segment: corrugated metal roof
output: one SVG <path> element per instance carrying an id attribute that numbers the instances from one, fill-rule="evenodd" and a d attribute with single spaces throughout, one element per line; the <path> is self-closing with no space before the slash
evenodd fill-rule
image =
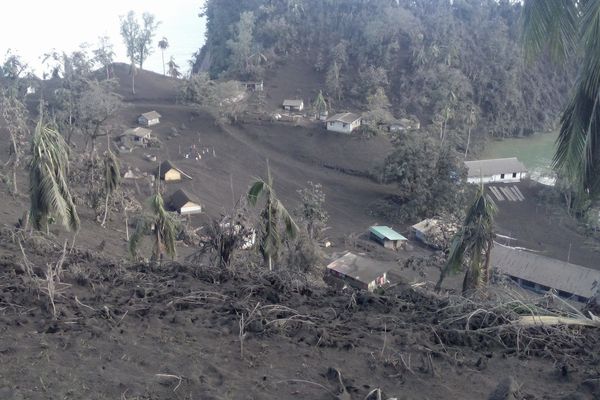
<path id="1" fill-rule="evenodd" d="M 146 112 L 148 113 L 143 113 L 141 116 L 148 120 L 158 119 L 161 118 L 161 115 L 157 112 L 153 110 L 154 111 Z"/>
<path id="2" fill-rule="evenodd" d="M 283 106 L 298 107 L 304 106 L 303 105 L 303 100 L 291 99 L 287 99 L 283 101 Z"/>
<path id="3" fill-rule="evenodd" d="M 365 257 L 361 257 L 350 252 L 335 260 L 326 267 L 346 276 L 350 277 L 367 284 L 387 273 L 389 269 L 386 265 Z"/>
<path id="4" fill-rule="evenodd" d="M 522 250 L 513 249 L 496 243 L 492 250 L 491 265 L 503 273 L 545 286 L 587 298 L 591 297 L 595 294 L 594 281 L 600 283 L 600 271 L 565 262 Z"/>
<path id="5" fill-rule="evenodd" d="M 140 127 L 135 127 L 137 128 L 132 128 L 125 131 L 122 135 L 123 136 L 134 136 L 143 138 L 146 137 L 150 136 L 150 135 L 152 131 L 151 130 Z"/>
<path id="6" fill-rule="evenodd" d="M 408 240 L 404 236 L 395 231 L 391 228 L 386 226 L 373 226 L 369 228 L 370 233 L 371 232 L 381 239 L 394 240 Z"/>
<path id="7" fill-rule="evenodd" d="M 352 113 L 338 113 L 327 119 L 327 122 L 340 122 L 347 123 L 349 124 L 354 122 L 361 118 L 360 116 Z"/>
<path id="8" fill-rule="evenodd" d="M 465 161 L 465 164 L 468 169 L 468 177 L 474 177 L 487 176 L 510 173 L 528 172 L 526 168 L 516 157 L 511 158 L 491 159 L 485 160 Z"/>

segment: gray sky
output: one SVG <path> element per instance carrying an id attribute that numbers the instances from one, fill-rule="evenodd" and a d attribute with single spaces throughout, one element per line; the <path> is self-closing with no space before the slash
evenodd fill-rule
<path id="1" fill-rule="evenodd" d="M 204 19 L 197 17 L 204 0 L 104 0 L 98 1 L 76 0 L 19 0 L 2 3 L 2 19 L 0 27 L 0 60 L 3 60 L 8 49 L 22 57 L 40 76 L 42 71 L 40 56 L 53 49 L 70 52 L 78 48 L 81 43 L 87 42 L 92 48 L 96 45 L 98 36 L 109 36 L 114 46 L 117 61 L 127 62 L 125 50 L 119 31 L 119 16 L 124 15 L 130 10 L 134 10 L 138 15 L 145 11 L 155 14 L 157 20 L 162 22 L 158 28 L 153 45 L 156 49 L 143 68 L 162 73 L 162 64 L 160 50 L 156 48 L 157 42 L 165 35 L 171 45 L 165 52 L 165 62 L 172 55 L 183 71 L 187 71 L 191 54 L 200 48 L 204 42 Z"/>

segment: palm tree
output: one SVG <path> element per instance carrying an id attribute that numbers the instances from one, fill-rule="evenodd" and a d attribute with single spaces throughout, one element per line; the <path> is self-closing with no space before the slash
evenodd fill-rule
<path id="1" fill-rule="evenodd" d="M 573 186 L 579 193 L 600 194 L 600 1 L 589 1 L 567 0 L 563 1 L 525 0 L 523 7 L 523 44 L 529 56 L 536 55 L 547 49 L 556 60 L 577 59 L 578 71 L 574 89 L 561 119 L 561 126 L 554 158 L 554 166 L 558 173 L 570 181 Z"/>
<path id="2" fill-rule="evenodd" d="M 31 151 L 32 155 L 29 166 L 30 172 L 30 216 L 35 229 L 41 229 L 44 222 L 48 230 L 48 220 L 53 212 L 62 219 L 63 225 L 67 228 L 75 231 L 79 229 L 80 222 L 73 199 L 70 193 L 67 182 L 69 163 L 67 146 L 62 135 L 58 132 L 43 124 L 41 115 L 31 142 Z"/>
<path id="3" fill-rule="evenodd" d="M 141 216 L 136 225 L 136 229 L 129 239 L 129 250 L 132 257 L 136 257 L 139 245 L 144 236 L 153 236 L 153 248 L 151 260 L 157 260 L 161 261 L 164 253 L 174 259 L 176 253 L 175 243 L 178 223 L 172 214 L 168 213 L 164 207 L 164 202 L 162 197 L 157 189 L 157 193 L 150 198 L 148 202 L 150 209 L 150 214 Z"/>
<path id="4" fill-rule="evenodd" d="M 256 181 L 252 183 L 247 195 L 248 201 L 250 205 L 255 207 L 260 197 L 265 197 L 265 205 L 261 215 L 263 222 L 262 236 L 259 249 L 264 260 L 268 265 L 271 272 L 273 269 L 273 261 L 276 261 L 283 241 L 278 227 L 281 220 L 285 227 L 284 234 L 291 238 L 295 237 L 298 231 L 298 227 L 286 209 L 277 197 L 273 187 L 273 183 L 269 167 L 267 163 L 267 181 L 256 177 Z"/>
<path id="5" fill-rule="evenodd" d="M 481 185 L 473 203 L 468 210 L 462 227 L 452 240 L 450 251 L 446 265 L 442 271 L 436 287 L 439 291 L 443 280 L 449 273 L 459 271 L 463 266 L 466 257 L 468 256 L 468 263 L 462 288 L 463 294 L 487 284 L 489 277 L 489 266 L 494 237 L 493 228 L 494 216 L 497 210 L 495 203 L 485 192 L 483 185 Z"/>
<path id="6" fill-rule="evenodd" d="M 164 51 L 169 47 L 169 43 L 166 37 L 164 37 L 158 42 L 158 46 L 161 50 L 162 59 L 163 67 L 163 75 L 166 75 L 165 66 L 164 55 Z"/>
<path id="7" fill-rule="evenodd" d="M 105 202 L 105 209 L 104 216 L 102 221 L 101 226 L 104 226 L 107 218 L 108 213 L 108 209 L 109 197 L 116 191 L 120 184 L 120 170 L 119 161 L 110 149 L 110 138 L 108 145 L 108 149 L 105 155 L 104 164 L 104 188 L 106 193 Z"/>

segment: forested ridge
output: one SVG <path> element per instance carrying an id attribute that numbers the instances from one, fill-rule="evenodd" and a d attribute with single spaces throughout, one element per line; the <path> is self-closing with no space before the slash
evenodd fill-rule
<path id="1" fill-rule="evenodd" d="M 280 63 L 302 57 L 314 64 L 314 68 L 325 76 L 324 91 L 335 109 L 381 107 L 381 99 L 374 95 L 385 93 L 384 105 L 397 118 L 412 115 L 419 118 L 426 127 L 448 130 L 450 140 L 460 149 L 466 147 L 466 133 L 470 126 L 481 137 L 523 135 L 553 127 L 563 105 L 571 83 L 569 71 L 558 68 L 545 58 L 528 63 L 521 54 L 519 22 L 521 5 L 510 1 L 474 0 L 344 0 L 207 0 L 203 14 L 207 19 L 207 41 L 196 61 L 195 70 L 207 69 L 213 78 L 259 79 Z"/>

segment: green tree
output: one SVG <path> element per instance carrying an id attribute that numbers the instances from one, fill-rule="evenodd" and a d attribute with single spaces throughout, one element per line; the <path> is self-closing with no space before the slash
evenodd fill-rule
<path id="1" fill-rule="evenodd" d="M 164 52 L 169 46 L 168 38 L 164 37 L 158 42 L 158 46 L 161 50 L 161 54 L 163 67 L 163 75 L 166 75 L 165 63 L 164 58 Z M 172 61 L 172 56 L 171 59 Z"/>
<path id="2" fill-rule="evenodd" d="M 523 31 L 522 40 L 529 57 L 537 55 L 546 50 L 557 60 L 575 62 L 578 67 L 577 77 L 567 105 L 561 119 L 561 125 L 554 160 L 554 166 L 558 173 L 570 181 L 577 191 L 581 193 L 587 192 L 593 195 L 600 195 L 600 1 L 579 1 L 573 0 L 557 1 L 525 0 L 523 8 Z"/>
<path id="3" fill-rule="evenodd" d="M 34 229 L 41 229 L 44 223 L 48 226 L 48 218 L 53 214 L 61 218 L 64 226 L 76 232 L 79 228 L 80 222 L 73 199 L 68 186 L 68 176 L 69 164 L 68 149 L 62 135 L 43 123 L 41 115 L 31 142 L 31 158 L 29 166 L 30 192 L 30 215 Z"/>
<path id="4" fill-rule="evenodd" d="M 105 210 L 101 225 L 104 226 L 108 215 L 109 205 L 109 198 L 119 187 L 121 178 L 120 171 L 120 165 L 117 158 L 110 149 L 110 137 L 107 135 L 108 147 L 104 159 L 104 168 L 103 172 L 104 178 L 105 202 Z"/>
<path id="5" fill-rule="evenodd" d="M 147 203 L 150 209 L 150 213 L 142 215 L 137 221 L 136 228 L 129 240 L 129 250 L 132 257 L 136 257 L 138 248 L 143 238 L 147 236 L 151 236 L 153 241 L 153 247 L 151 260 L 161 262 L 164 253 L 173 259 L 176 255 L 176 238 L 178 222 L 173 215 L 165 210 L 162 196 L 157 189 L 157 193 L 150 198 Z"/>
<path id="6" fill-rule="evenodd" d="M 269 166 L 267 164 L 267 181 L 258 178 L 252 183 L 247 195 L 248 203 L 253 206 L 256 206 L 259 198 L 264 197 L 265 201 L 264 207 L 261 213 L 262 223 L 262 232 L 259 249 L 262 256 L 270 271 L 273 271 L 273 262 L 277 262 L 282 245 L 282 235 L 280 229 L 280 225 L 282 222 L 285 228 L 283 234 L 291 238 L 295 237 L 298 231 L 297 225 L 278 198 L 273 187 L 273 183 Z"/>
<path id="7" fill-rule="evenodd" d="M 488 284 L 489 276 L 489 267 L 491 256 L 491 252 L 494 242 L 494 216 L 497 211 L 495 203 L 485 192 L 483 185 L 481 185 L 473 202 L 467 212 L 466 217 L 460 230 L 454 237 L 450 246 L 450 251 L 447 262 L 440 276 L 435 289 L 439 290 L 444 279 L 448 274 L 461 270 L 466 261 L 466 270 L 462 290 L 464 294 Z"/>

